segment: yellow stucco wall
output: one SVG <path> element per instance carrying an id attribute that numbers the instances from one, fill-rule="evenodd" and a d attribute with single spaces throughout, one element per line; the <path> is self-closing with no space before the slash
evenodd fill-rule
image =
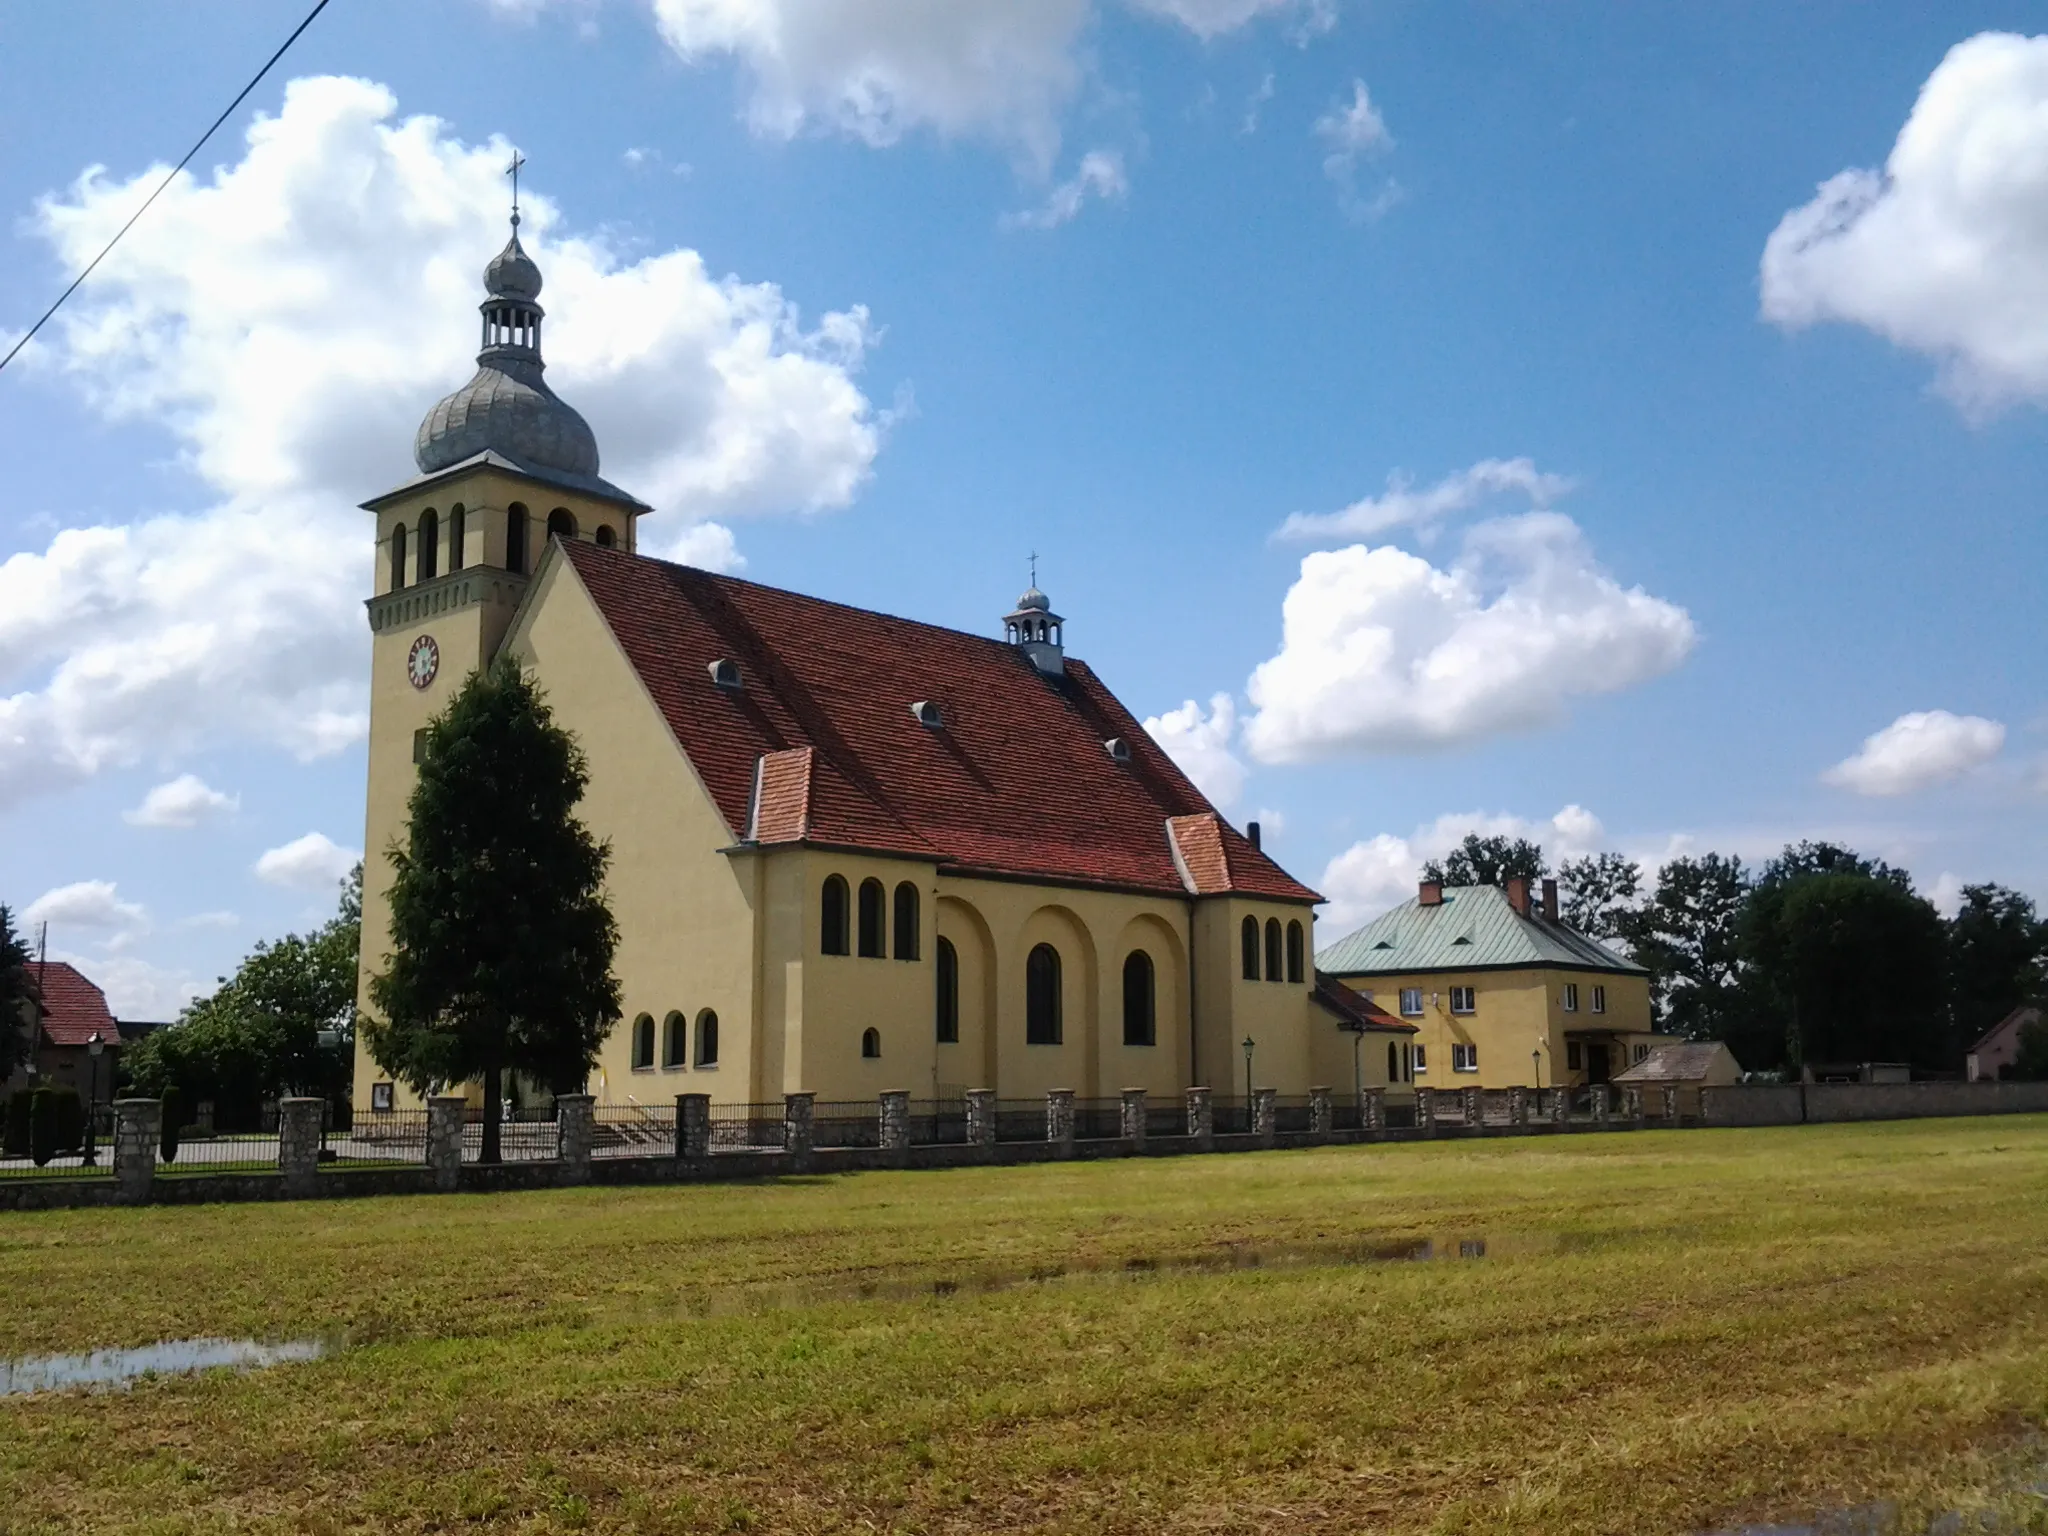
<path id="1" fill-rule="evenodd" d="M 1654 1033 L 1646 977 L 1544 968 L 1345 976 L 1348 985 L 1369 995 L 1387 1012 L 1399 1015 L 1401 990 L 1415 988 L 1423 992 L 1423 1012 L 1404 1020 L 1420 1027 L 1413 1042 L 1422 1049 L 1426 1070 L 1416 1072 L 1415 1084 L 1435 1088 L 1582 1085 L 1590 1080 L 1582 1051 L 1579 1069 L 1569 1068 L 1569 1037 L 1612 1033 L 1610 1076 L 1630 1065 L 1636 1045 L 1649 1046 L 1667 1038 Z M 1478 1071 L 1453 1070 L 1453 1044 L 1478 1046 Z M 1458 985 L 1475 989 L 1475 1010 L 1470 1014 L 1453 1014 L 1450 990 Z M 1574 983 L 1578 989 L 1578 1010 L 1565 1010 L 1564 988 Z M 1605 1012 L 1592 1012 L 1592 988 L 1605 987 Z"/>

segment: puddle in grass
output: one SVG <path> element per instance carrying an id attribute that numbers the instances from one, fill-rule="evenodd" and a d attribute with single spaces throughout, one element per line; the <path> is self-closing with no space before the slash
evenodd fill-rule
<path id="1" fill-rule="evenodd" d="M 82 1387 L 123 1387 L 146 1378 L 189 1374 L 216 1369 L 249 1370 L 281 1364 L 317 1360 L 341 1347 L 339 1338 L 311 1338 L 275 1343 L 217 1338 L 165 1341 L 133 1348 L 100 1350 L 84 1354 L 39 1356 L 0 1362 L 0 1396 L 26 1395 Z"/>

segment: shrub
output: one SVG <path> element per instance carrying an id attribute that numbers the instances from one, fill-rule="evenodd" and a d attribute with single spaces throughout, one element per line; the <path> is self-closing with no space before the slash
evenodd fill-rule
<path id="1" fill-rule="evenodd" d="M 75 1089 L 63 1086 L 44 1086 L 31 1091 L 29 1117 L 29 1154 L 37 1166 L 45 1166 L 54 1155 L 78 1150 L 82 1143 L 84 1123 L 83 1105 Z"/>
<path id="2" fill-rule="evenodd" d="M 31 1090 L 22 1089 L 9 1096 L 6 1105 L 4 1127 L 0 1127 L 0 1155 L 11 1157 L 23 1157 L 28 1155 L 30 1148 Z"/>
<path id="3" fill-rule="evenodd" d="M 173 1086 L 165 1089 L 161 1097 L 162 1112 L 159 1149 L 160 1160 L 165 1163 L 174 1163 L 178 1152 L 179 1134 L 185 1120 L 185 1105 L 183 1092 Z"/>

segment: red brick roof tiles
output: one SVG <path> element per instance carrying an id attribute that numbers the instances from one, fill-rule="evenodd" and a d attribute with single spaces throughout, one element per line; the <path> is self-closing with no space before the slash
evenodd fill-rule
<path id="1" fill-rule="evenodd" d="M 814 751 L 805 746 L 764 754 L 758 761 L 750 840 L 766 843 L 803 841 L 808 830 Z"/>
<path id="2" fill-rule="evenodd" d="M 101 990 L 66 962 L 52 962 L 30 965 L 30 979 L 39 989 L 43 1012 L 42 1021 L 45 1039 L 54 1046 L 86 1046 L 96 1031 L 110 1049 L 120 1045 L 118 1027 Z"/>
<path id="3" fill-rule="evenodd" d="M 1418 1028 L 1387 1013 L 1368 998 L 1328 973 L 1317 969 L 1315 973 L 1314 999 L 1350 1026 L 1368 1031 L 1413 1034 L 1418 1032 Z"/>
<path id="4" fill-rule="evenodd" d="M 1068 659 L 1065 678 L 1045 678 L 1022 653 L 997 640 L 872 612 L 573 540 L 561 547 L 737 838 L 752 829 L 788 841 L 798 776 L 793 751 L 810 749 L 803 840 L 930 860 L 951 871 L 1185 894 L 1165 825 L 1172 818 L 1211 818 L 1220 867 L 1206 853 L 1196 892 L 1232 891 L 1305 904 L 1320 899 L 1234 832 L 1084 663 Z M 742 687 L 719 689 L 707 669 L 722 658 L 738 664 Z M 939 705 L 942 725 L 923 725 L 910 708 L 923 699 Z M 1114 760 L 1103 744 L 1114 737 L 1129 744 L 1129 762 Z"/>

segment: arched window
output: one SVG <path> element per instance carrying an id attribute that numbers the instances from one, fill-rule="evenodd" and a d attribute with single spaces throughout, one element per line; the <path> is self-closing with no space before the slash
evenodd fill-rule
<path id="1" fill-rule="evenodd" d="M 1127 1046 L 1153 1046 L 1156 1042 L 1154 998 L 1154 967 L 1150 957 L 1144 950 L 1134 950 L 1127 956 L 1123 969 L 1123 1043 Z"/>
<path id="2" fill-rule="evenodd" d="M 403 590 L 407 585 L 407 527 L 401 522 L 394 526 L 391 534 L 389 555 L 390 571 L 390 591 Z"/>
<path id="3" fill-rule="evenodd" d="M 664 1068 L 680 1068 L 687 1064 L 687 1024 L 681 1012 L 670 1011 L 665 1017 L 662 1030 L 662 1064 Z"/>
<path id="4" fill-rule="evenodd" d="M 1254 981 L 1260 979 L 1260 942 L 1258 921 L 1248 914 L 1241 922 L 1241 966 L 1243 979 Z"/>
<path id="5" fill-rule="evenodd" d="M 870 1027 L 864 1030 L 861 1039 L 861 1054 L 864 1059 L 878 1059 L 881 1053 L 879 1032 L 876 1028 Z"/>
<path id="6" fill-rule="evenodd" d="M 959 1039 L 959 986 L 957 954 L 951 942 L 942 936 L 937 940 L 936 961 L 936 1040 L 941 1043 L 957 1043 Z"/>
<path id="7" fill-rule="evenodd" d="M 514 501 L 508 508 L 505 565 L 506 571 L 516 574 L 527 573 L 528 531 L 529 518 L 526 506 Z"/>
<path id="8" fill-rule="evenodd" d="M 451 509 L 450 543 L 448 567 L 451 573 L 462 570 L 465 565 L 465 550 L 467 515 L 465 506 L 457 502 Z"/>
<path id="9" fill-rule="evenodd" d="M 882 882 L 870 877 L 862 882 L 859 893 L 859 912 L 858 954 L 863 957 L 885 958 L 886 895 Z"/>
<path id="10" fill-rule="evenodd" d="M 920 895 L 915 883 L 907 881 L 898 884 L 894 892 L 894 959 L 914 961 L 920 959 Z"/>
<path id="11" fill-rule="evenodd" d="M 1028 955 L 1026 969 L 1026 1044 L 1057 1045 L 1062 1041 L 1062 968 L 1059 953 L 1050 944 L 1039 944 Z"/>
<path id="12" fill-rule="evenodd" d="M 1398 1045 L 1394 1042 L 1389 1042 L 1387 1048 L 1387 1077 L 1389 1083 L 1398 1083 L 1401 1079 L 1399 1053 Z"/>
<path id="13" fill-rule="evenodd" d="M 614 530 L 608 525 L 600 525 L 594 535 L 596 544 L 601 547 L 608 548 L 615 547 L 616 537 Z"/>
<path id="14" fill-rule="evenodd" d="M 575 518 L 567 509 L 558 507 L 549 513 L 547 521 L 547 533 L 550 538 L 560 537 L 565 540 L 573 540 L 577 534 L 577 524 Z"/>
<path id="15" fill-rule="evenodd" d="M 654 1065 L 655 1033 L 654 1021 L 650 1015 L 643 1014 L 634 1019 L 631 1064 L 633 1070 L 650 1069 Z"/>
<path id="16" fill-rule="evenodd" d="M 717 1066 L 719 1057 L 719 1022 L 715 1011 L 706 1009 L 699 1015 L 696 1025 L 696 1044 L 695 1065 L 700 1068 Z"/>
<path id="17" fill-rule="evenodd" d="M 1305 979 L 1305 938 L 1303 925 L 1298 921 L 1290 921 L 1287 928 L 1286 941 L 1287 979 L 1289 983 L 1302 983 Z"/>
<path id="18" fill-rule="evenodd" d="M 845 955 L 849 953 L 849 895 L 847 883 L 842 876 L 834 874 L 827 877 L 822 887 L 821 902 L 821 951 L 828 955 Z"/>
<path id="19" fill-rule="evenodd" d="M 1265 980 L 1279 982 L 1283 975 L 1283 950 L 1282 929 L 1277 919 L 1269 918 L 1265 925 Z"/>
<path id="20" fill-rule="evenodd" d="M 439 518 L 434 509 L 429 508 L 422 513 L 418 528 L 418 547 L 417 554 L 418 580 L 424 582 L 435 578 L 438 574 L 439 538 Z"/>

